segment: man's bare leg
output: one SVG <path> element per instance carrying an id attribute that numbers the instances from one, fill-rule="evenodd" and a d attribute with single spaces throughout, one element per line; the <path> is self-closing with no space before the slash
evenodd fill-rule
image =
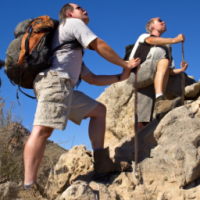
<path id="1" fill-rule="evenodd" d="M 37 177 L 37 173 L 42 160 L 46 145 L 46 142 L 47 140 L 51 135 L 53 131 L 53 128 L 46 127 L 42 126 L 34 126 L 30 136 L 27 142 L 26 143 L 24 151 L 24 160 L 25 174 L 24 185 L 29 185 L 35 182 Z"/>
<path id="2" fill-rule="evenodd" d="M 181 97 L 177 97 L 176 99 L 172 100 L 165 100 L 164 97 L 166 90 L 167 85 L 169 77 L 169 60 L 167 59 L 163 59 L 158 62 L 156 76 L 155 74 L 154 84 L 156 96 L 156 99 L 154 109 L 154 114 L 157 119 L 161 119 L 171 110 L 182 105 Z"/>
<path id="3" fill-rule="evenodd" d="M 154 83 L 155 91 L 156 95 L 162 93 L 164 96 L 166 89 L 169 77 L 169 60 L 167 59 L 162 59 L 158 62 L 157 67 L 157 71 L 154 79 Z"/>
<path id="4" fill-rule="evenodd" d="M 104 105 L 99 103 L 98 106 L 85 116 L 85 118 L 90 117 L 89 132 L 89 134 L 93 150 L 94 150 L 94 168 L 96 173 L 107 173 L 117 171 L 119 172 L 127 170 L 130 166 L 127 162 L 121 162 L 117 161 L 113 162 L 110 157 L 109 154 L 109 148 L 104 149 L 104 144 L 105 128 L 106 108 Z"/>
<path id="5" fill-rule="evenodd" d="M 106 107 L 102 104 L 99 103 L 94 109 L 85 116 L 85 118 L 90 117 L 89 130 L 89 136 L 91 141 L 92 147 L 94 150 L 97 149 L 102 149 L 104 148 L 104 144 L 105 128 L 106 109 Z"/>

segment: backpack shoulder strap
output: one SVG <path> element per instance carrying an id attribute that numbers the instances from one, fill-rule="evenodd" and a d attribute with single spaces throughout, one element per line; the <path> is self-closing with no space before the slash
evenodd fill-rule
<path id="1" fill-rule="evenodd" d="M 82 48 L 81 44 L 76 40 L 70 40 L 72 41 L 67 41 L 61 44 L 55 48 L 53 49 L 52 54 L 56 51 L 60 49 L 60 48 L 66 44 L 70 44 L 70 46 L 71 50 L 76 48 L 80 46 Z"/>

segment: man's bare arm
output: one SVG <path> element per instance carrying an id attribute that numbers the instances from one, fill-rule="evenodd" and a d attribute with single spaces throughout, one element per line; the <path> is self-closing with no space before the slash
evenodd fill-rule
<path id="1" fill-rule="evenodd" d="M 135 63 L 135 60 L 131 59 L 128 63 L 126 62 L 121 58 L 118 55 L 107 43 L 102 40 L 98 38 L 97 38 L 90 43 L 89 47 L 90 49 L 94 49 L 97 53 L 108 61 L 119 66 L 123 67 L 125 69 L 131 69 L 137 66 L 138 66 L 139 63 Z"/>
<path id="2" fill-rule="evenodd" d="M 120 78 L 120 74 L 116 75 L 96 75 L 91 72 L 82 77 L 83 80 L 88 83 L 92 85 L 103 86 L 109 85 L 114 83 L 118 82 Z"/>
<path id="3" fill-rule="evenodd" d="M 130 75 L 131 71 L 132 70 L 128 69 L 129 70 L 123 69 L 123 72 L 121 74 L 113 75 L 96 75 L 91 72 L 82 77 L 83 80 L 90 84 L 100 86 L 104 86 L 108 85 L 121 81 L 126 80 Z"/>
<path id="4" fill-rule="evenodd" d="M 186 61 L 182 61 L 181 64 L 181 68 L 179 69 L 169 69 L 169 75 L 172 76 L 179 74 L 182 72 L 185 72 L 188 66 L 188 63 Z"/>
<path id="5" fill-rule="evenodd" d="M 177 37 L 173 38 L 169 38 L 155 37 L 151 36 L 145 39 L 147 40 L 145 40 L 148 44 L 155 45 L 161 45 L 170 44 L 174 44 L 182 42 L 186 41 L 185 40 L 185 38 L 183 34 L 179 34 Z"/>

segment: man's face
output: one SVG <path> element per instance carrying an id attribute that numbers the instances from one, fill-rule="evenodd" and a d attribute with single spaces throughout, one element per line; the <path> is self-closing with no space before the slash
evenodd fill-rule
<path id="1" fill-rule="evenodd" d="M 85 24 L 88 24 L 89 20 L 88 14 L 86 10 L 79 6 L 80 5 L 70 3 L 70 5 L 75 9 L 72 11 L 67 11 L 67 16 L 69 17 L 81 19 Z"/>
<path id="2" fill-rule="evenodd" d="M 157 17 L 158 18 L 154 18 L 154 23 L 152 24 L 152 28 L 156 30 L 161 33 L 163 33 L 167 30 L 166 27 L 165 22 L 161 20 L 161 19 Z"/>

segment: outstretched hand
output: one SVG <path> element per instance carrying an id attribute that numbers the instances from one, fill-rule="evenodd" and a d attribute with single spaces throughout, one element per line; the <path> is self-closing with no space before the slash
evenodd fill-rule
<path id="1" fill-rule="evenodd" d="M 121 75 L 120 76 L 120 81 L 126 80 L 130 75 L 130 74 L 133 68 L 134 69 L 139 70 L 141 60 L 138 58 L 135 59 L 135 58 L 134 58 L 129 61 L 125 61 L 128 63 L 129 69 L 123 69 L 123 71 Z"/>
<path id="2" fill-rule="evenodd" d="M 140 58 L 135 58 L 137 59 L 134 58 L 132 59 L 128 62 L 128 68 L 131 69 L 135 68 L 136 67 L 140 64 L 141 61 Z"/>
<path id="3" fill-rule="evenodd" d="M 182 73 L 183 72 L 185 72 L 188 66 L 188 63 L 186 61 L 182 61 L 181 64 Z"/>

